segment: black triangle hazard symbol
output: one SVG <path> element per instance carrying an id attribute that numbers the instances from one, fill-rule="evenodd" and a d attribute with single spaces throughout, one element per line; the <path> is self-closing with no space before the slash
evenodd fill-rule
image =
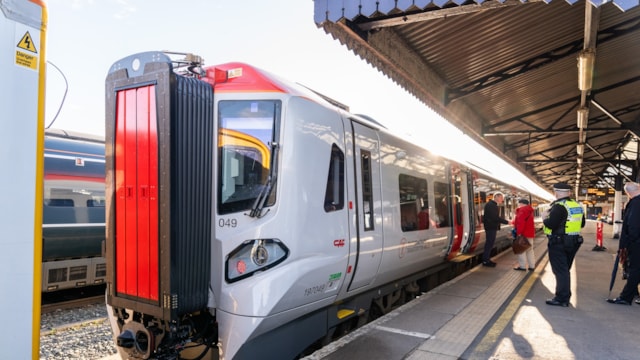
<path id="1" fill-rule="evenodd" d="M 37 52 L 36 48 L 28 31 L 27 31 L 20 41 L 17 45 L 19 48 L 36 53 L 38 53 Z"/>

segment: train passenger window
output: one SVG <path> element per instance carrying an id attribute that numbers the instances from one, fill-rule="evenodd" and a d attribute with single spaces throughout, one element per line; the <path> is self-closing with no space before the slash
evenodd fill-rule
<path id="1" fill-rule="evenodd" d="M 104 178 L 86 178 L 82 180 L 72 179 L 65 179 L 45 178 L 44 184 L 43 213 L 43 224 L 50 224 L 79 223 L 104 223 L 105 215 L 104 211 L 105 195 Z"/>
<path id="2" fill-rule="evenodd" d="M 374 216 L 373 209 L 373 195 L 371 169 L 371 154 L 369 151 L 361 150 L 362 193 L 363 202 L 364 230 L 373 230 L 374 226 L 373 220 Z"/>
<path id="3" fill-rule="evenodd" d="M 82 180 L 69 179 L 53 180 L 45 179 L 44 186 L 44 205 L 54 207 L 81 207 L 104 206 L 105 199 L 103 178 L 97 178 L 90 180 Z"/>
<path id="4" fill-rule="evenodd" d="M 344 154 L 336 144 L 333 144 L 331 154 L 324 203 L 324 208 L 326 212 L 340 210 L 344 208 Z"/>
<path id="5" fill-rule="evenodd" d="M 400 214 L 401 228 L 402 232 L 429 229 L 432 221 L 429 209 L 427 181 L 424 179 L 400 173 L 399 178 Z"/>
<path id="6" fill-rule="evenodd" d="M 105 199 L 90 199 L 86 201 L 87 208 L 88 207 L 105 207 Z"/>
<path id="7" fill-rule="evenodd" d="M 248 210 L 254 206 L 272 206 L 276 199 L 276 180 L 277 176 L 276 159 L 271 158 L 277 149 L 281 111 L 281 102 L 276 100 L 231 100 L 218 102 L 218 116 L 219 124 L 218 141 L 219 173 L 217 186 L 218 200 L 218 213 L 223 214 Z M 265 199 L 264 203 L 256 204 L 256 199 Z"/>
<path id="8" fill-rule="evenodd" d="M 45 205 L 49 206 L 64 207 L 73 207 L 75 202 L 71 199 L 48 199 L 46 200 L 45 201 Z"/>

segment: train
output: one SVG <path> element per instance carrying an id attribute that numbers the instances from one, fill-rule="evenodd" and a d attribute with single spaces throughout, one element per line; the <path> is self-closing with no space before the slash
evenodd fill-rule
<path id="1" fill-rule="evenodd" d="M 451 273 L 451 264 L 477 265 L 485 242 L 482 220 L 483 205 L 498 191 L 506 195 L 500 214 L 507 219 L 513 218 L 519 197 L 530 199 L 534 205 L 541 201 L 528 191 L 489 176 L 484 170 L 434 155 L 428 150 L 399 136 L 370 117 L 350 113 L 347 105 L 251 65 L 235 62 L 205 67 L 195 54 L 178 60 L 163 52 L 143 52 L 120 59 L 111 66 L 106 77 L 106 246 L 107 274 L 106 303 L 117 349 L 123 359 L 181 359 L 188 350 L 198 358 L 227 359 L 294 359 L 439 284 L 442 268 Z M 511 225 L 499 230 L 494 251 L 511 246 Z"/>
<path id="2" fill-rule="evenodd" d="M 104 140 L 97 136 L 55 129 L 46 129 L 44 141 L 44 156 L 42 248 L 42 274 L 41 289 L 43 293 L 96 285 L 106 284 L 106 260 L 102 253 L 105 240 L 105 171 Z"/>

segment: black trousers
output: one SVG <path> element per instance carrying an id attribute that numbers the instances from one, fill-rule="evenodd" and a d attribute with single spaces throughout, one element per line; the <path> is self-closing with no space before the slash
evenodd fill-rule
<path id="1" fill-rule="evenodd" d="M 582 237 L 576 236 L 550 235 L 548 245 L 548 255 L 551 266 L 556 279 L 555 300 L 568 303 L 571 296 L 570 271 L 572 265 L 576 254 L 582 242 Z"/>
<path id="2" fill-rule="evenodd" d="M 491 254 L 497 235 L 497 230 L 485 230 L 486 241 L 485 244 L 482 261 L 487 262 L 491 260 Z"/>
<path id="3" fill-rule="evenodd" d="M 638 292 L 637 288 L 640 281 L 640 243 L 630 243 L 627 249 L 627 254 L 629 261 L 628 273 L 628 277 L 625 285 L 619 297 L 627 301 L 631 302 L 635 296 Z"/>

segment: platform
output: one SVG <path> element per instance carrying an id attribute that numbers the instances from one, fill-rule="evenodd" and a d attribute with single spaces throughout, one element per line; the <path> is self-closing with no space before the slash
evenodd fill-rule
<path id="1" fill-rule="evenodd" d="M 304 358 L 308 360 L 361 360 L 496 359 L 564 359 L 635 359 L 639 356 L 637 340 L 640 336 L 640 306 L 635 304 L 631 306 L 609 304 L 604 299 L 617 296 L 625 283 L 619 270 L 610 296 L 609 288 L 618 240 L 612 238 L 612 225 L 604 224 L 604 251 L 593 251 L 596 241 L 596 221 L 587 221 L 583 234 L 585 242 L 578 252 L 572 271 L 572 296 L 570 308 L 545 305 L 545 300 L 552 297 L 555 287 L 555 280 L 548 261 L 546 236 L 540 235 L 533 240 L 537 264 L 534 272 L 513 271 L 518 259 L 508 250 L 492 259 L 499 264 L 494 268 L 479 266 L 436 288 L 413 301 Z M 102 360 L 119 359 L 115 355 Z"/>
<path id="2" fill-rule="evenodd" d="M 596 221 L 587 221 L 583 234 L 585 242 L 578 252 L 572 271 L 572 296 L 570 308 L 545 305 L 545 300 L 554 296 L 555 280 L 548 261 L 546 237 L 540 235 L 533 241 L 537 264 L 535 271 L 530 272 L 514 271 L 518 258 L 508 250 L 493 259 L 499 265 L 493 268 L 479 266 L 423 295 L 418 299 L 367 325 L 309 356 L 304 359 L 378 359 L 382 360 L 473 359 L 636 359 L 638 352 L 640 305 L 629 306 L 610 304 L 605 301 L 609 296 L 616 297 L 625 283 L 619 270 L 610 296 L 609 290 L 618 239 L 612 239 L 612 226 L 605 223 L 603 233 L 605 251 L 593 251 L 596 241 Z"/>

